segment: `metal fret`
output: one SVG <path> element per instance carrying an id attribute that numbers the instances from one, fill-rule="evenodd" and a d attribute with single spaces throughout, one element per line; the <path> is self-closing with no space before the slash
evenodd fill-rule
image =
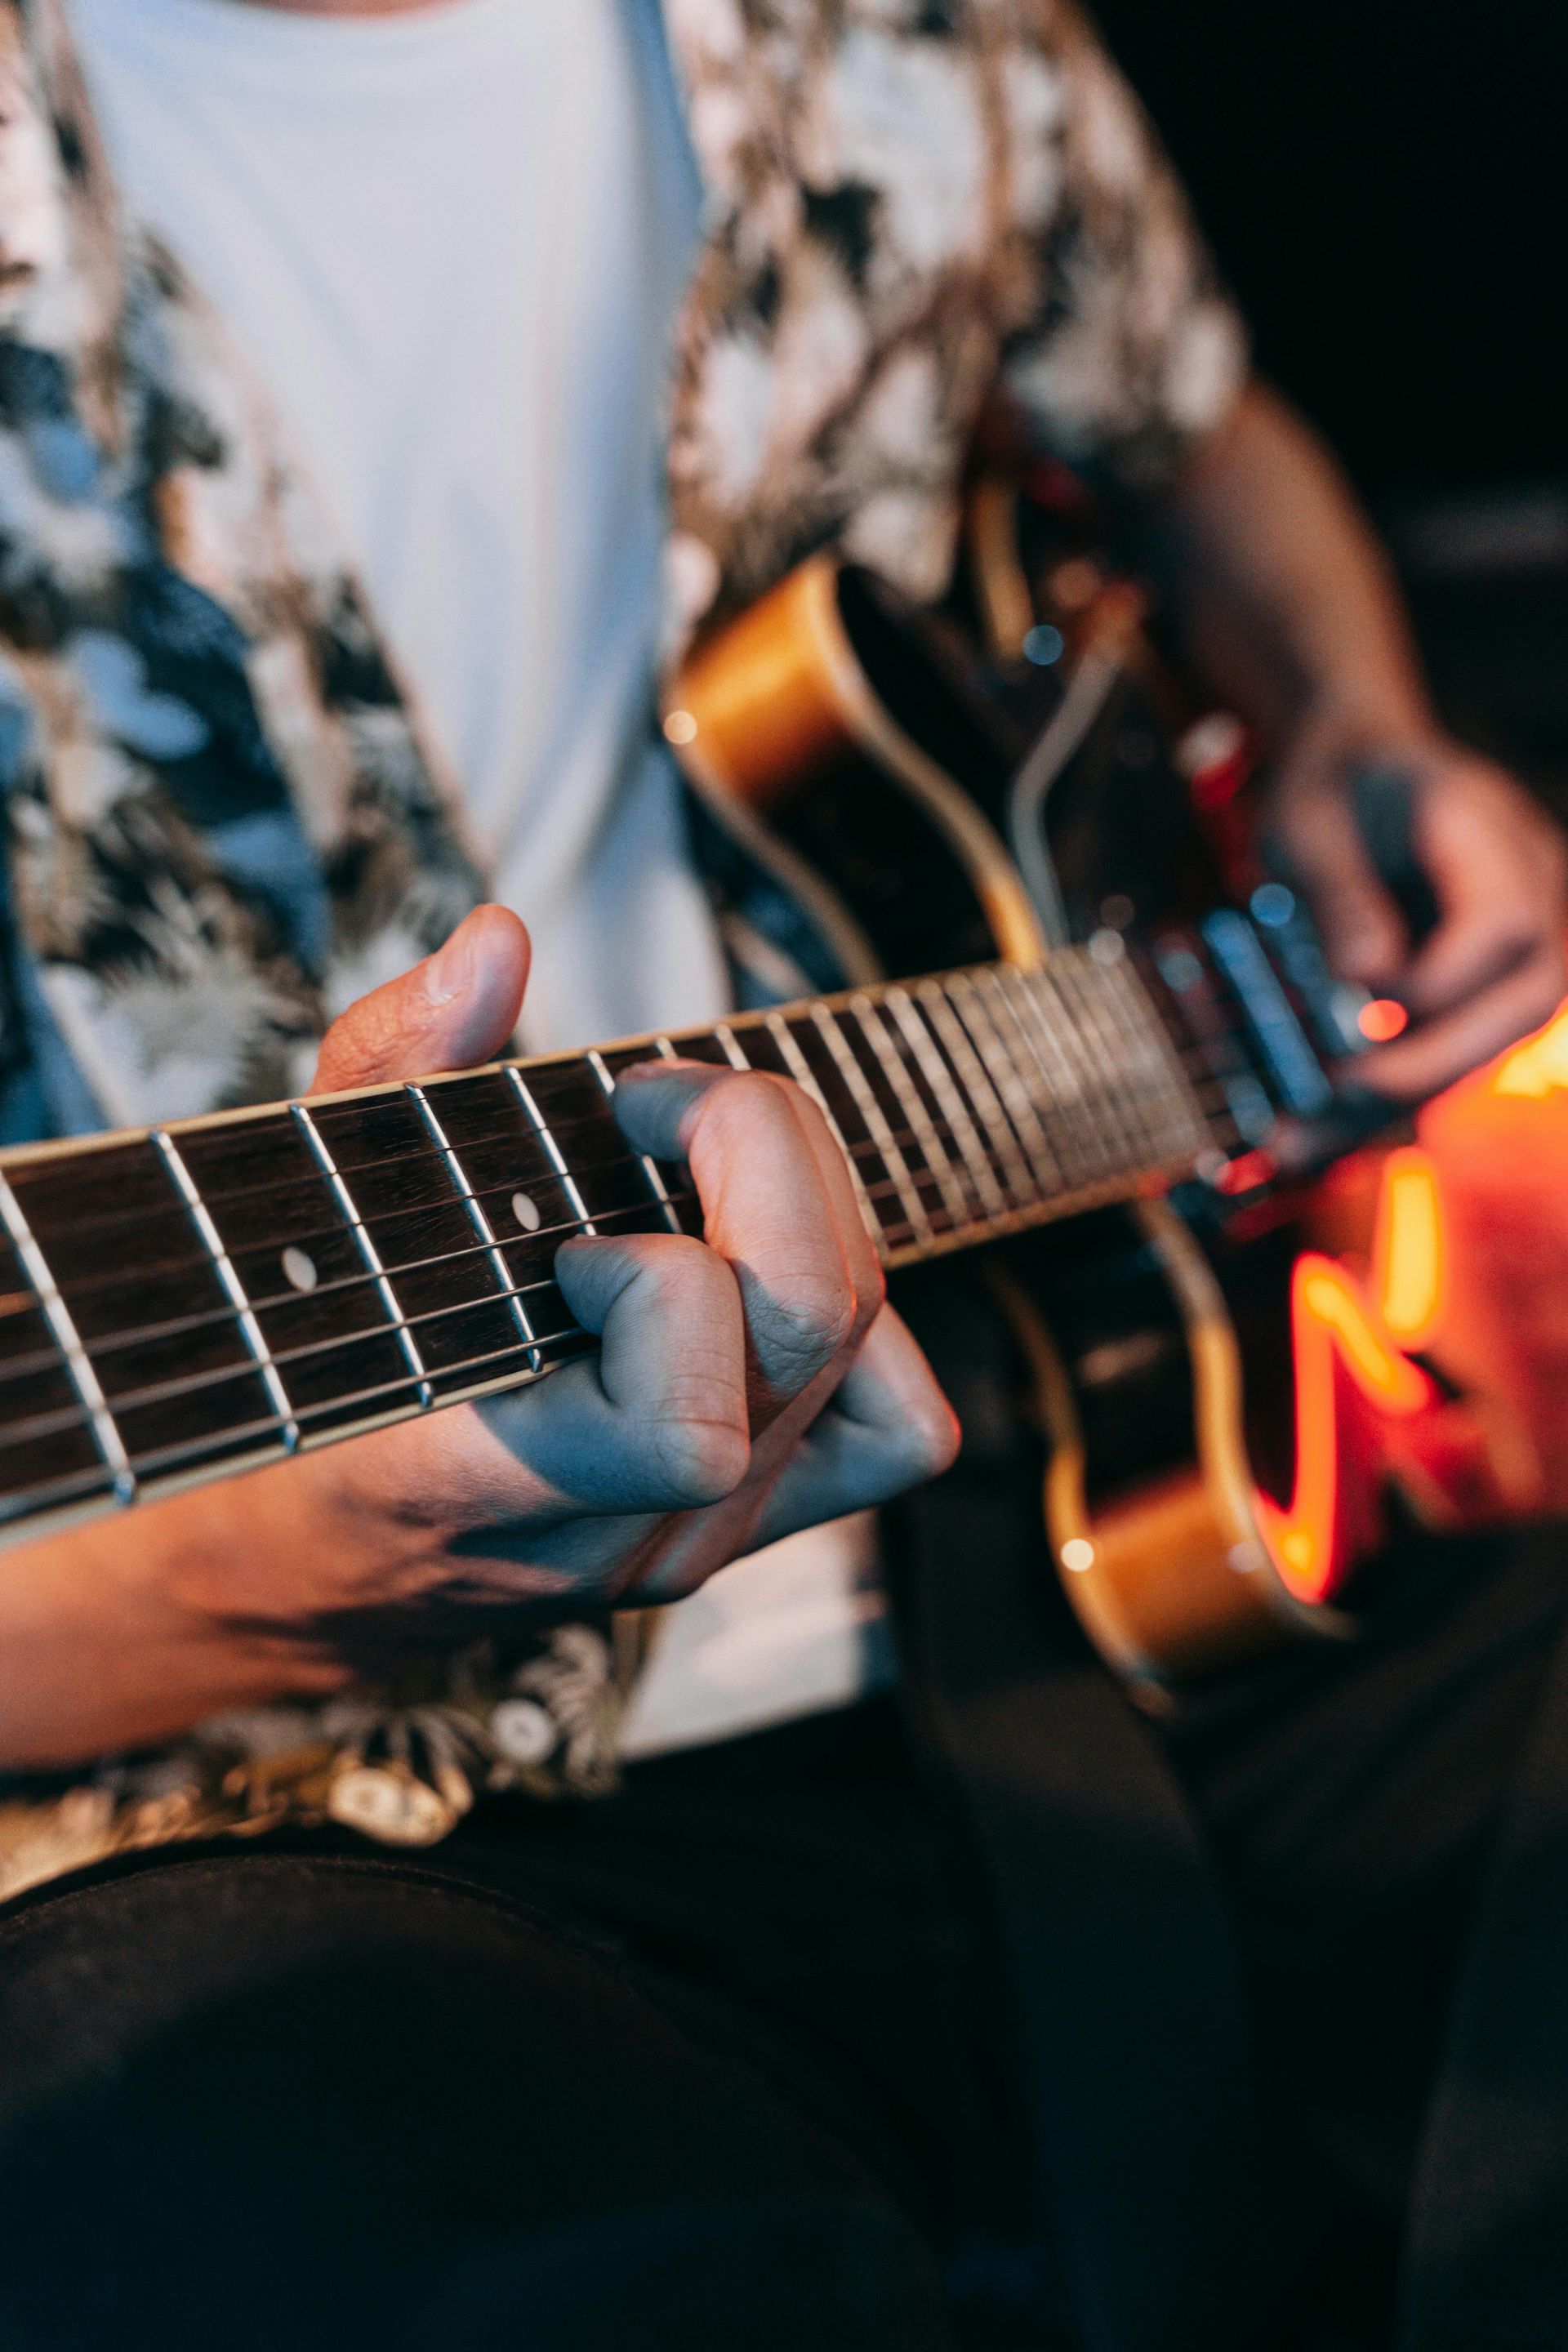
<path id="1" fill-rule="evenodd" d="M 637 1159 L 669 1229 L 681 1234 L 684 1229 L 658 1165 L 650 1156 L 639 1152 L 633 1155 Z M 616 1083 L 600 1054 L 594 1050 L 584 1057 L 608 1100 L 613 1098 Z M 663 1058 L 676 1060 L 679 1057 L 668 1037 L 660 1036 L 656 1042 L 656 1052 Z"/>
<path id="2" fill-rule="evenodd" d="M 1024 976 L 1023 1003 L 1030 1018 L 1025 1033 L 1037 1045 L 1043 1069 L 1056 1098 L 1071 1118 L 1071 1136 L 1081 1162 L 1081 1181 L 1092 1183 L 1115 1171 L 1120 1162 L 1107 1138 L 1098 1099 L 1095 1074 L 1082 1050 L 1076 1013 L 1060 986 L 1060 969 L 1072 961 L 1068 954 L 1058 954 L 1045 970 Z"/>
<path id="3" fill-rule="evenodd" d="M 1060 1090 L 1034 1035 L 1021 1016 L 1014 988 L 1023 976 L 1011 969 L 979 975 L 994 1023 L 1005 1024 L 1012 1042 L 1008 1048 L 1015 1067 L 1020 1069 L 1026 1092 L 1059 1170 L 1062 1190 L 1068 1194 L 1091 1180 L 1086 1175 L 1083 1155 L 1073 1129 L 1069 1106 L 1061 1099 Z"/>
<path id="4" fill-rule="evenodd" d="M 898 1099 L 955 1226 L 974 1222 L 973 1213 L 950 1155 L 882 1016 L 882 1007 L 863 992 L 851 999 L 850 1008 Z"/>
<path id="5" fill-rule="evenodd" d="M 863 1092 L 864 1074 L 846 1065 L 844 1042 L 826 1027 L 817 1008 L 813 1007 L 812 1017 L 846 1079 L 867 1123 L 868 1134 L 905 1205 L 910 1228 L 931 1239 L 931 1228 L 908 1170 L 878 1105 Z M 803 1083 L 821 1107 L 841 1145 L 865 1214 L 873 1220 L 879 1235 L 883 1223 L 859 1176 L 855 1157 L 807 1068 Z M 756 1068 L 730 1024 L 721 1022 L 711 1033 L 724 1051 L 731 1068 L 750 1074 Z M 780 1041 L 780 1047 L 796 1074 L 805 1066 L 792 1038 Z M 761 1024 L 771 1029 L 771 1018 Z"/>
<path id="6" fill-rule="evenodd" d="M 33 1290 L 90 1428 L 94 1443 L 110 1475 L 116 1498 L 126 1505 L 136 1499 L 136 1475 L 94 1368 L 47 1260 L 8 1182 L 0 1173 L 0 1215 Z"/>
<path id="7" fill-rule="evenodd" d="M 207 1208 L 173 1139 L 163 1129 L 153 1129 L 151 1139 L 160 1153 L 208 1253 L 220 1283 L 234 1307 L 236 1320 L 278 1418 L 279 1437 L 286 1450 L 292 1453 L 300 1443 L 300 1431 L 288 1393 L 255 1312 Z"/>
<path id="8" fill-rule="evenodd" d="M 488 1217 L 422 1087 L 411 1084 L 405 1088 L 405 1096 L 413 1102 L 462 1201 L 506 1305 L 531 1354 L 531 1369 L 537 1373 L 543 1368 L 537 1336 L 515 1290 L 511 1276 Z"/>
<path id="9" fill-rule="evenodd" d="M 891 1013 L 959 1145 L 966 1172 L 988 1216 L 1005 1214 L 1007 1206 L 985 1147 L 944 1058 L 936 1046 L 931 1030 L 905 988 L 898 985 L 888 991 L 882 1002 Z"/>
<path id="10" fill-rule="evenodd" d="M 1123 957 L 1105 968 L 1106 1004 L 1113 1023 L 1158 1087 L 1162 1099 L 1159 1136 L 1184 1157 L 1197 1158 L 1210 1143 L 1194 1091 L 1162 1024 L 1152 1011 L 1129 960 Z"/>
<path id="11" fill-rule="evenodd" d="M 1049 1016 L 1036 991 L 1042 975 L 1014 970 L 1003 990 L 1020 1036 L 1041 1075 L 1043 1097 L 1049 1104 L 1050 1129 L 1068 1181 L 1075 1188 L 1097 1183 L 1113 1164 L 1087 1095 L 1082 1074 L 1064 1047 L 1059 1033 L 1065 1024 L 1058 1000 Z"/>
<path id="12" fill-rule="evenodd" d="M 881 1220 L 860 1175 L 849 1141 L 843 1134 L 828 1103 L 781 1013 L 770 1011 L 763 1017 L 763 1025 L 773 1039 L 795 1082 L 808 1094 L 820 1108 L 841 1149 L 868 1231 L 874 1238 L 881 1236 Z"/>
<path id="13" fill-rule="evenodd" d="M 1075 955 L 1059 976 L 1063 997 L 1072 1001 L 1076 1015 L 1075 1040 L 1090 1062 L 1103 1117 L 1116 1124 L 1124 1144 L 1126 1165 L 1148 1160 L 1152 1150 L 1142 1097 L 1124 1068 L 1114 1034 L 1107 1030 L 1103 1012 L 1103 971 L 1101 965 Z"/>
<path id="14" fill-rule="evenodd" d="M 1035 1181 L 1026 1166 L 1002 1101 L 976 1054 L 966 1031 L 939 982 L 928 980 L 915 991 L 919 1003 L 929 1012 L 934 1034 L 952 1062 L 957 1076 L 988 1129 L 1007 1185 L 1014 1193 L 1016 1205 L 1031 1205 L 1039 1197 Z"/>
<path id="15" fill-rule="evenodd" d="M 1020 1040 L 1039 1068 L 1055 1122 L 1052 1129 L 1065 1169 L 1073 1183 L 1089 1187 L 1127 1171 L 1128 1159 L 1105 1115 L 1099 1064 L 1086 1047 L 1081 1013 L 1066 984 L 1065 970 L 1074 956 L 1058 950 L 1050 960 L 1044 974 L 1016 975 L 1016 986 L 1000 991 Z"/>
<path id="16" fill-rule="evenodd" d="M 416 1383 L 419 1404 L 428 1410 L 435 1400 L 423 1356 L 385 1270 L 384 1264 L 330 1150 L 305 1105 L 298 1103 L 290 1106 L 295 1123 L 330 1189 L 375 1291 L 405 1360 Z"/>
<path id="17" fill-rule="evenodd" d="M 949 992 L 969 1028 L 976 1048 L 997 1086 L 1009 1116 L 1034 1168 L 1037 1184 L 1046 1197 L 1068 1190 L 1063 1170 L 1012 1053 L 996 1026 L 984 993 L 977 981 L 963 975 L 952 983 Z M 994 1058 L 980 1030 L 982 1025 L 996 1049 Z"/>
<path id="18" fill-rule="evenodd" d="M 815 1006 L 812 1014 L 813 1021 L 837 1066 L 867 1126 L 868 1133 L 895 1185 L 913 1233 L 928 1240 L 933 1237 L 931 1223 L 906 1160 L 858 1062 L 840 1032 L 837 1015 L 823 1006 Z"/>
<path id="19" fill-rule="evenodd" d="M 597 1228 L 588 1214 L 585 1202 L 547 1122 L 516 1066 L 510 1065 L 505 1073 L 553 1169 L 571 1208 L 586 1235 L 595 1235 Z"/>

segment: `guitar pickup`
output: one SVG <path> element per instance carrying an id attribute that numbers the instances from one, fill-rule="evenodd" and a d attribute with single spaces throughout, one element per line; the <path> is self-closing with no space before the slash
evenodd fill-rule
<path id="1" fill-rule="evenodd" d="M 1233 909 L 1221 909 L 1205 918 L 1200 928 L 1205 945 L 1235 993 L 1283 1108 L 1298 1119 L 1313 1120 L 1327 1115 L 1334 1101 L 1334 1089 L 1284 988 L 1249 921 Z"/>

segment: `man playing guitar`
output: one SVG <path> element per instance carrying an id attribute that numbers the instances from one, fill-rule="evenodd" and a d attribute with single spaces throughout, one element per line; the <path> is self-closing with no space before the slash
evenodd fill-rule
<path id="1" fill-rule="evenodd" d="M 1564 992 L 1563 845 L 1523 792 L 1437 724 L 1387 572 L 1341 477 L 1306 426 L 1258 379 L 1162 156 L 1092 33 L 1060 0 L 0 0 L 0 747 L 11 814 L 2 1139 L 12 1144 L 384 1083 L 699 1021 L 818 984 L 780 893 L 745 894 L 688 830 L 676 766 L 651 718 L 659 669 L 828 545 L 926 603 L 942 593 L 975 431 L 1074 467 L 1161 576 L 1188 661 L 1267 749 L 1269 832 L 1308 894 L 1333 967 L 1410 1013 L 1359 1074 L 1396 1105 L 1424 1099 L 1543 1021 Z M 798 1087 L 679 1061 L 621 1077 L 616 1113 L 635 1153 L 691 1169 L 704 1234 L 585 1235 L 562 1250 L 560 1286 L 601 1352 L 551 1379 L 12 1549 L 0 1592 L 0 2316 L 16 2346 L 600 2343 L 1062 2344 L 1372 2344 L 1467 1913 L 1558 1622 L 1554 1559 L 1500 1549 L 1390 1603 L 1363 1654 L 1239 1681 L 1171 1732 L 1172 1770 L 1208 1823 L 1255 1985 L 1274 1959 L 1291 1871 L 1386 1939 L 1350 2046 L 1409 2042 L 1359 2113 L 1289 2091 L 1291 2226 L 1233 2297 L 1117 2298 L 1145 2250 L 1093 2248 L 1056 2194 L 1076 2148 L 1019 2116 L 1009 2000 L 968 1854 L 912 1764 L 870 1511 L 953 1462 L 954 1416 L 885 1288 L 838 1145 Z M 1414 942 L 1356 825 L 1354 780 L 1374 766 L 1404 777 L 1437 922 Z M 625 1613 L 685 1599 L 634 1687 Z M 1306 1831 L 1282 1792 L 1333 1761 L 1340 1798 Z M 1368 1889 L 1388 1853 L 1412 1865 L 1392 1927 Z M 1401 1675 L 1398 1753 L 1378 1751 L 1377 1713 Z M 1432 1979 L 1396 2020 L 1409 1945 Z"/>

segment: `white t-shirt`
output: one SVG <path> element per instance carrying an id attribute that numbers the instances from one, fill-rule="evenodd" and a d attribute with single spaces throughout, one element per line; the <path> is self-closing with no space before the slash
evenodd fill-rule
<path id="1" fill-rule="evenodd" d="M 700 191 L 667 58 L 658 0 L 447 0 L 390 16 L 321 16 L 242 0 L 69 0 L 70 15 L 110 156 L 127 200 L 182 257 L 268 386 L 460 790 L 496 892 L 529 922 L 536 950 L 523 1039 L 542 1050 L 716 1019 L 725 1008 L 724 968 L 708 905 L 685 849 L 677 776 L 650 727 L 665 521 L 664 447 L 669 337 L 700 229 Z M 858 1524 L 805 1535 L 739 1566 L 674 1612 L 628 1728 L 628 1748 L 647 1753 L 846 1701 L 864 1685 L 879 1603 L 867 1579 L 868 1532 Z"/>

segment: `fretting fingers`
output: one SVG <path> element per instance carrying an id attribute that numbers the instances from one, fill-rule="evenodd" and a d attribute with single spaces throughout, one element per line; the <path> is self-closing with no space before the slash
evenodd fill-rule
<path id="1" fill-rule="evenodd" d="M 753 1426 L 831 1373 L 860 1338 L 881 1300 L 881 1282 L 843 1166 L 814 1106 L 796 1088 L 768 1076 L 721 1072 L 702 1066 L 659 1065 L 623 1076 L 616 1101 L 623 1126 L 639 1149 L 661 1158 L 686 1156 L 703 1205 L 707 1239 L 732 1264 L 743 1303 L 752 1365 Z"/>
<path id="2" fill-rule="evenodd" d="M 826 1409 L 803 1437 L 773 1489 L 755 1538 L 761 1545 L 828 1518 L 880 1504 L 946 1471 L 955 1458 L 960 1440 L 958 1423 L 919 1346 L 893 1307 L 882 1307 Z"/>
<path id="3" fill-rule="evenodd" d="M 728 1496 L 744 1480 L 750 1458 L 744 1335 L 739 1289 L 724 1258 L 695 1240 L 672 1234 L 569 1242 L 557 1255 L 556 1276 L 572 1312 L 602 1340 L 598 1359 L 574 1364 L 538 1385 L 480 1407 L 488 1426 L 528 1475 L 550 1491 L 531 1504 L 601 1515 L 692 1510 Z"/>

